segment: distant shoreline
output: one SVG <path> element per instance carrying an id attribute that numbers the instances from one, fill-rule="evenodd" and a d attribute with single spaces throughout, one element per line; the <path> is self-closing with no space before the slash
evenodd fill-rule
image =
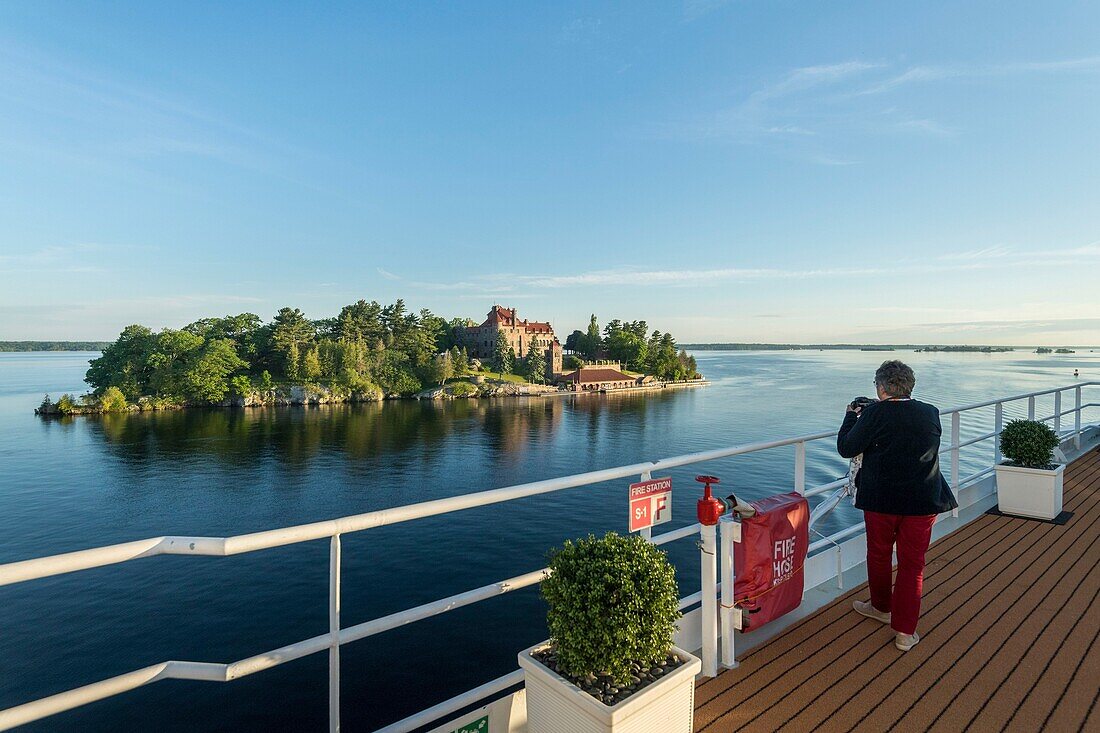
<path id="1" fill-rule="evenodd" d="M 779 351 L 824 350 L 881 351 L 914 351 L 948 353 L 1004 353 L 1016 351 L 1034 351 L 1038 346 L 964 345 L 925 344 L 779 344 L 757 343 L 680 343 L 680 347 L 686 350 L 701 351 Z M 1061 345 L 1042 348 L 1070 348 L 1082 350 L 1100 348 L 1100 346 Z"/>
<path id="2" fill-rule="evenodd" d="M 0 341 L 0 353 L 51 352 L 101 352 L 112 342 L 90 341 Z"/>

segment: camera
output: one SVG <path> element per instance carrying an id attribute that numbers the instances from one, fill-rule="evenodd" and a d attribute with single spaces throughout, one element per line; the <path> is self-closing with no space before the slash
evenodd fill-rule
<path id="1" fill-rule="evenodd" d="M 863 396 L 854 398 L 849 406 L 853 410 L 859 411 L 868 405 L 876 402 L 879 400 Z"/>

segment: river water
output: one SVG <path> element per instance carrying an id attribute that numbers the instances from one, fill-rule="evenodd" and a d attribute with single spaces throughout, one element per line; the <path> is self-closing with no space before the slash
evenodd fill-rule
<path id="1" fill-rule="evenodd" d="M 245 533 L 736 444 L 836 428 L 851 397 L 872 392 L 872 371 L 885 358 L 904 358 L 918 373 L 917 396 L 943 407 L 1068 384 L 1100 375 L 1100 351 L 1065 355 L 880 353 L 855 351 L 697 352 L 708 387 L 647 394 L 291 408 L 212 410 L 54 419 L 36 418 L 32 412 L 44 393 L 81 392 L 89 353 L 0 354 L 0 563 L 165 534 L 222 536 Z M 162 557 L 0 588 L 0 709 L 169 659 L 227 663 L 327 631 L 328 542 L 321 541 L 227 558 Z M 546 551 L 567 537 L 626 528 L 626 480 L 344 536 L 343 543 L 343 625 L 349 625 L 542 567 Z M 531 588 L 342 647 L 344 730 L 370 730 L 515 669 L 515 652 L 545 637 L 542 602 Z M 319 730 L 327 719 L 327 655 L 321 653 L 228 684 L 166 681 L 42 721 L 27 730 Z M 672 529 L 693 522 L 697 472 L 717 474 L 726 488 L 751 498 L 791 489 L 792 447 L 675 470 Z M 809 447 L 807 477 L 810 486 L 838 478 L 847 467 L 825 440 Z M 684 596 L 698 590 L 697 550 L 686 540 L 668 546 Z M 988 464 L 992 449 L 988 441 L 963 454 L 964 474 Z M 963 421 L 963 437 L 990 430 L 992 409 Z M 854 511 L 844 506 L 830 519 L 832 530 L 852 520 Z M 1040 400 L 1040 415 L 1053 413 L 1050 399 Z M 1006 414 L 1022 417 L 1023 404 Z"/>

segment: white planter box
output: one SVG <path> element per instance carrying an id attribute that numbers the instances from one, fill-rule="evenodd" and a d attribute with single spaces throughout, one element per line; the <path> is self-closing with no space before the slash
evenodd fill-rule
<path id="1" fill-rule="evenodd" d="M 679 668 L 614 706 L 607 706 L 533 658 L 531 654 L 546 647 L 547 643 L 543 642 L 519 653 L 519 664 L 524 671 L 527 702 L 527 733 L 693 733 L 695 678 L 701 668 L 701 660 L 674 646 L 672 652 L 686 661 Z"/>
<path id="2" fill-rule="evenodd" d="M 1060 464 L 1053 470 L 1026 468 L 1002 464 L 995 467 L 998 502 L 998 508 L 1002 513 L 1043 519 L 1055 519 L 1062 510 L 1064 464 Z"/>

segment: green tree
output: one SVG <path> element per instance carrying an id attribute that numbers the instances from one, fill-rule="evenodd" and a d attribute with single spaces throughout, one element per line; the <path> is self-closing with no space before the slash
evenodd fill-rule
<path id="1" fill-rule="evenodd" d="M 584 333 L 578 330 L 574 330 L 566 339 L 564 346 L 564 350 L 574 352 L 582 352 L 583 341 L 585 337 Z"/>
<path id="2" fill-rule="evenodd" d="M 511 373 L 514 363 L 512 355 L 513 351 L 510 346 L 508 339 L 503 331 L 498 331 L 497 338 L 490 361 L 492 370 L 502 375 L 506 373 Z"/>
<path id="3" fill-rule="evenodd" d="M 267 393 L 271 391 L 274 387 L 272 376 L 268 370 L 263 370 L 260 375 L 259 381 L 257 382 L 256 387 L 259 391 Z"/>
<path id="4" fill-rule="evenodd" d="M 252 383 L 246 375 L 238 375 L 230 378 L 230 392 L 233 397 L 238 398 L 246 398 L 252 391 Z"/>
<path id="5" fill-rule="evenodd" d="M 284 376 L 293 382 L 300 382 L 302 378 L 301 364 L 302 360 L 299 351 L 298 343 L 290 342 L 283 359 L 285 365 L 283 369 Z"/>
<path id="6" fill-rule="evenodd" d="M 144 326 L 130 325 L 123 330 L 115 342 L 105 348 L 101 356 L 90 361 L 85 379 L 97 395 L 111 386 L 117 386 L 129 400 L 135 400 L 147 392 L 150 370 L 148 360 L 156 339 L 152 331 Z"/>
<path id="7" fill-rule="evenodd" d="M 608 338 L 607 347 L 610 358 L 621 362 L 626 368 L 644 371 L 648 348 L 646 342 L 630 330 L 622 329 L 616 331 Z"/>
<path id="8" fill-rule="evenodd" d="M 148 382 L 148 392 L 159 396 L 178 398 L 186 396 L 187 390 L 184 376 L 189 366 L 197 356 L 204 343 L 203 337 L 187 331 L 168 329 L 163 329 L 156 337 L 154 346 L 146 361 L 151 370 Z"/>
<path id="9" fill-rule="evenodd" d="M 304 353 L 300 370 L 301 378 L 308 382 L 316 382 L 321 376 L 322 372 L 318 346 L 313 344 Z"/>
<path id="10" fill-rule="evenodd" d="M 455 376 L 460 377 L 469 375 L 470 369 L 469 361 L 466 349 L 455 345 L 450 352 Z"/>
<path id="11" fill-rule="evenodd" d="M 381 339 L 384 335 L 385 331 L 381 318 L 382 314 L 382 307 L 375 301 L 368 302 L 364 300 L 360 300 L 353 304 L 344 306 L 337 318 L 336 336 L 347 341 L 360 341 L 368 343 Z"/>
<path id="12" fill-rule="evenodd" d="M 121 412 L 126 410 L 128 406 L 127 401 L 122 391 L 118 387 L 110 386 L 98 397 L 100 409 L 104 412 Z"/>
<path id="13" fill-rule="evenodd" d="M 229 381 L 234 372 L 247 368 L 248 364 L 237 355 L 233 342 L 228 339 L 216 339 L 205 344 L 195 359 L 186 367 L 181 376 L 185 396 L 194 401 L 211 403 L 223 400 L 230 390 Z"/>
<path id="14" fill-rule="evenodd" d="M 430 378 L 432 382 L 441 386 L 445 384 L 447 380 L 454 376 L 455 373 L 454 366 L 450 352 L 444 351 L 433 358 Z"/>
<path id="15" fill-rule="evenodd" d="M 526 359 L 526 369 L 528 381 L 538 384 L 543 384 L 546 380 L 547 361 L 542 347 L 533 345 L 529 350 Z"/>
<path id="16" fill-rule="evenodd" d="M 592 360 L 596 358 L 601 345 L 600 329 L 597 320 L 596 315 L 592 314 L 590 320 L 585 336 L 582 343 L 584 355 L 587 359 Z"/>
<path id="17" fill-rule="evenodd" d="M 283 307 L 273 319 L 271 335 L 271 345 L 276 354 L 281 358 L 277 360 L 283 374 L 292 379 L 301 379 L 301 365 L 292 363 L 298 359 L 291 359 L 292 346 L 299 359 L 314 341 L 316 336 L 314 324 L 306 318 L 303 312 L 296 308 Z M 290 374 L 293 368 L 295 375 Z"/>

